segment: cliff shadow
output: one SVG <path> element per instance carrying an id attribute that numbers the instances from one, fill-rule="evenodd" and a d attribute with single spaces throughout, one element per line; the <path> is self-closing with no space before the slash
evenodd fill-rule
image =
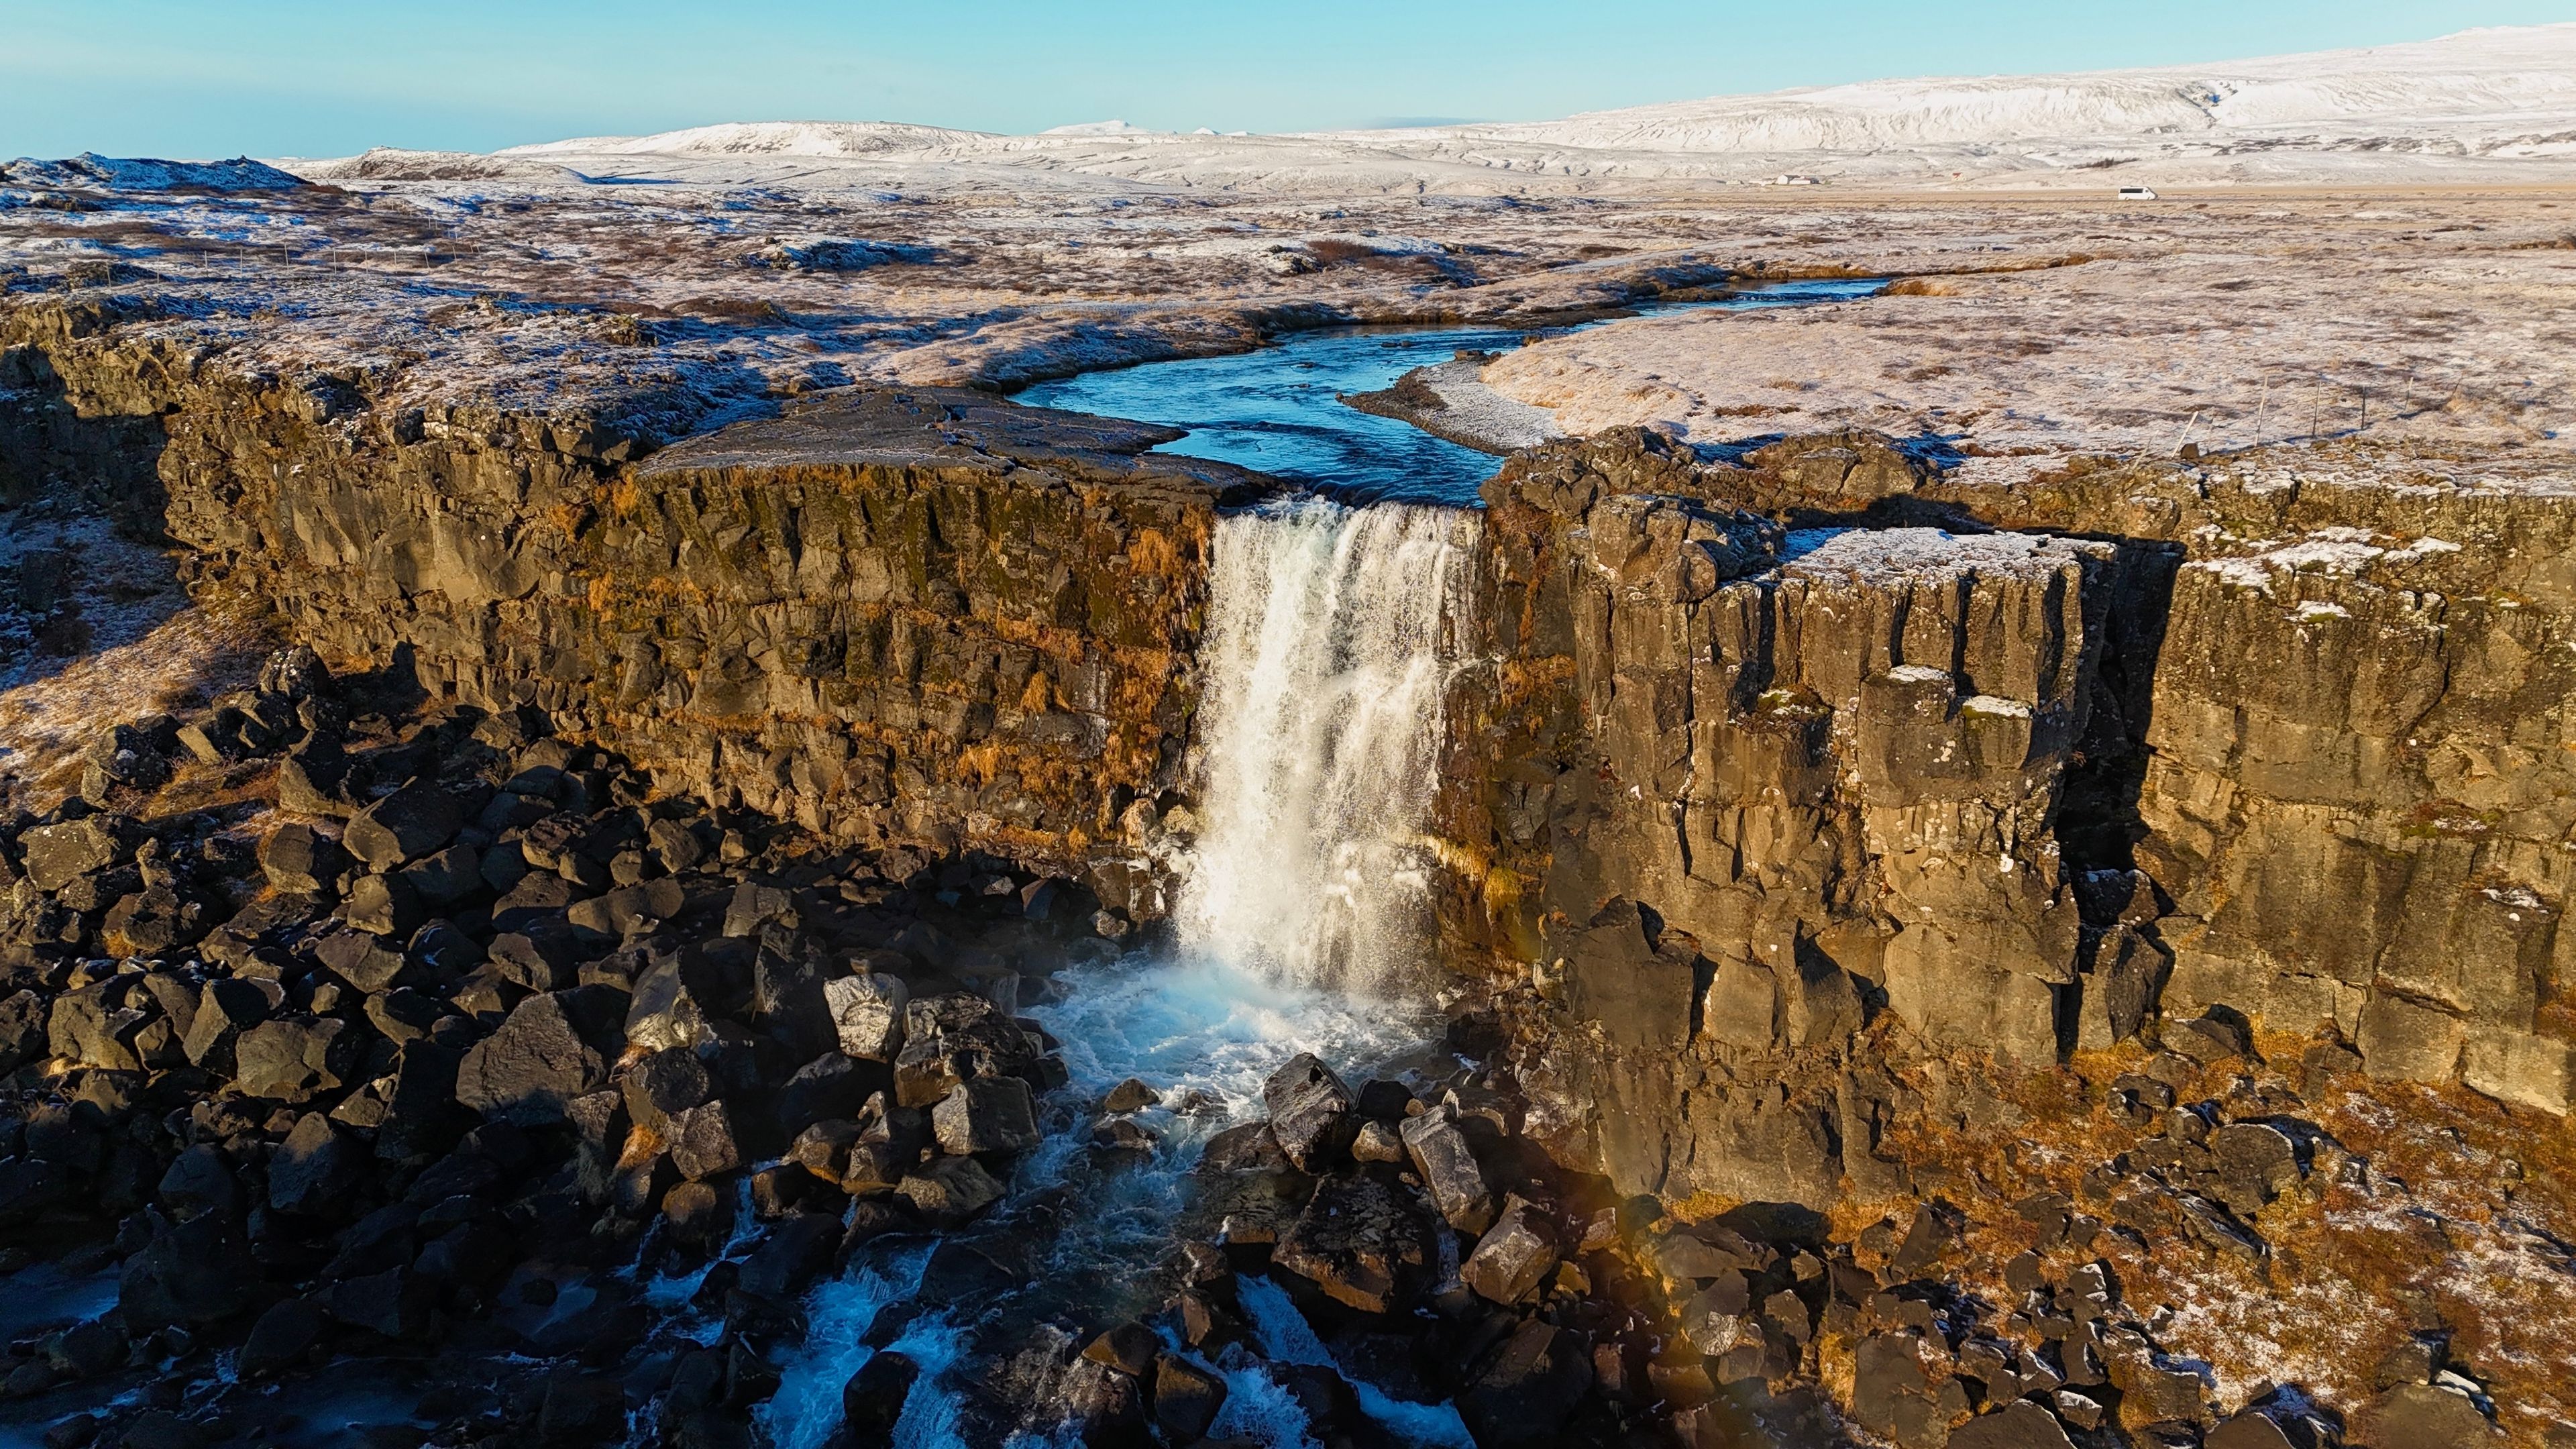
<path id="1" fill-rule="evenodd" d="M 188 593 L 181 551 L 165 533 L 168 497 L 158 469 L 168 439 L 158 416 L 82 416 L 40 352 L 21 347 L 0 352 L 0 779 L 22 785 L 56 783 L 99 724 L 197 703 L 246 681 L 267 641 L 254 611 L 200 608 Z"/>
<path id="2" fill-rule="evenodd" d="M 2176 575 L 2186 556 L 2182 546 L 2164 541 L 2117 537 L 2104 539 L 2116 548 L 2109 579 L 2111 597 L 2103 614 L 2087 722 L 2066 776 L 2058 807 L 2056 833 L 2069 872 L 2134 869 L 2136 845 L 2149 835 L 2139 808 L 2149 762 L 2155 676 L 2168 624 Z"/>

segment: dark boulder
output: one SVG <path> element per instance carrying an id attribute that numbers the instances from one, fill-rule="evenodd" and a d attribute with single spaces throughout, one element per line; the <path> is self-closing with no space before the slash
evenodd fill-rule
<path id="1" fill-rule="evenodd" d="M 745 1163 L 726 1104 L 718 1099 L 671 1115 L 668 1119 L 668 1147 L 673 1165 L 684 1178 L 696 1180 L 734 1170 Z"/>
<path id="2" fill-rule="evenodd" d="M 1456 1399 L 1457 1410 L 1481 1449 L 1506 1446 L 1558 1444 L 1569 1419 L 1594 1380 L 1590 1344 L 1583 1335 L 1535 1318 L 1524 1321 L 1482 1360 Z"/>
<path id="3" fill-rule="evenodd" d="M 330 1318 L 321 1305 L 308 1298 L 288 1298 L 270 1307 L 255 1320 L 237 1358 L 236 1369 L 241 1378 L 254 1380 L 269 1377 L 300 1364 L 322 1339 Z"/>
<path id="4" fill-rule="evenodd" d="M 845 1434 L 859 1444 L 891 1443 L 893 1430 L 920 1370 L 916 1363 L 898 1351 L 882 1350 L 873 1354 L 845 1383 L 842 1394 Z"/>
<path id="5" fill-rule="evenodd" d="M 685 906 L 685 896 L 677 882 L 665 878 L 612 889 L 597 897 L 573 903 L 567 908 L 566 921 L 576 931 L 606 942 L 621 941 L 680 915 Z"/>
<path id="6" fill-rule="evenodd" d="M 339 913 L 353 930 L 383 937 L 403 937 L 418 927 L 426 913 L 424 905 L 408 880 L 401 875 L 367 874 L 353 882 Z"/>
<path id="7" fill-rule="evenodd" d="M 2363 1404 L 2351 1417 L 2345 1439 L 2357 1449 L 2487 1449 L 2507 1443 L 2506 1437 L 2466 1395 L 2430 1385 L 2404 1384 L 2385 1390 Z"/>
<path id="8" fill-rule="evenodd" d="M 405 954 L 387 941 L 363 930 L 348 930 L 321 939 L 313 948 L 316 958 L 337 977 L 362 995 L 371 995 L 402 986 L 430 985 L 426 972 L 414 966 Z"/>
<path id="9" fill-rule="evenodd" d="M 48 1018 L 48 1045 L 52 1055 L 83 1065 L 121 1071 L 139 1070 L 139 1061 L 128 1038 L 146 1019 L 143 1009 L 127 1004 L 127 982 L 121 977 L 111 977 L 55 996 Z"/>
<path id="10" fill-rule="evenodd" d="M 196 999 L 196 1015 L 188 1019 L 188 1032 L 180 1041 L 180 1050 L 190 1062 L 218 1075 L 232 1075 L 233 1043 L 286 1004 L 286 991 L 277 983 L 243 977 L 214 977 Z"/>
<path id="11" fill-rule="evenodd" d="M 452 841 L 465 820 L 458 799 L 428 782 L 415 780 L 354 814 L 343 836 L 343 848 L 380 873 L 387 872 L 438 850 Z"/>
<path id="12" fill-rule="evenodd" d="M 1444 1109 L 1437 1109 L 1406 1120 L 1398 1133 L 1415 1169 L 1444 1219 L 1459 1232 L 1481 1235 L 1493 1223 L 1493 1200 L 1484 1172 L 1463 1132 L 1448 1118 Z"/>
<path id="13" fill-rule="evenodd" d="M 470 1121 L 456 1101 L 460 1054 L 435 1040 L 422 1039 L 403 1044 L 396 1055 L 392 1087 L 385 1095 L 385 1113 L 377 1128 L 375 1148 L 378 1157 L 392 1161 L 434 1155 L 445 1150 Z"/>
<path id="14" fill-rule="evenodd" d="M 128 956 L 159 957 L 195 943 L 219 922 L 225 914 L 167 884 L 153 884 L 120 898 L 107 912 L 100 924 L 100 941 L 106 949 Z"/>
<path id="15" fill-rule="evenodd" d="M 269 1162 L 269 1203 L 275 1210 L 310 1216 L 335 1215 L 346 1209 L 348 1194 L 356 1182 L 362 1165 L 360 1144 L 340 1133 L 323 1113 L 310 1111 L 301 1117 Z"/>
<path id="16" fill-rule="evenodd" d="M 1345 1172 L 1324 1179 L 1274 1248 L 1273 1264 L 1310 1280 L 1332 1299 L 1367 1313 L 1396 1311 L 1420 1270 L 1433 1261 L 1430 1227 L 1386 1181 L 1367 1172 Z"/>
<path id="17" fill-rule="evenodd" d="M 363 1032 L 336 1017 L 297 1016 L 264 1021 L 241 1033 L 234 1044 L 234 1086 L 242 1095 L 298 1104 L 347 1084 L 357 1067 Z"/>
<path id="18" fill-rule="evenodd" d="M 774 924 L 763 928 L 752 966 L 752 1025 L 787 1051 L 791 1060 L 806 1061 L 838 1047 L 839 1033 L 824 992 L 824 964 L 819 947 L 805 935 Z"/>
<path id="19" fill-rule="evenodd" d="M 703 1181 L 681 1181 L 668 1188 L 661 1197 L 660 1210 L 672 1237 L 705 1253 L 722 1248 L 732 1232 L 735 1216 L 732 1196 Z"/>
<path id="20" fill-rule="evenodd" d="M 895 1194 L 924 1220 L 940 1226 L 957 1226 L 971 1219 L 1003 1196 L 1004 1187 L 972 1157 L 941 1157 L 906 1174 L 895 1187 Z"/>
<path id="21" fill-rule="evenodd" d="M 1141 1323 L 1130 1321 L 1114 1325 L 1095 1336 L 1082 1351 L 1083 1358 L 1115 1368 L 1133 1377 L 1141 1377 L 1154 1368 L 1161 1346 L 1154 1332 Z"/>
<path id="22" fill-rule="evenodd" d="M 531 1126 L 562 1121 L 567 1102 L 600 1088 L 606 1081 L 606 1062 L 600 1049 L 583 1033 L 580 993 L 600 988 L 580 988 L 570 991 L 532 995 L 519 1004 L 495 1033 L 466 1050 L 457 1070 L 456 1100 L 484 1116 Z"/>
<path id="23" fill-rule="evenodd" d="M 659 958 L 635 979 L 623 1033 L 630 1044 L 652 1050 L 696 1048 L 713 1040 L 713 1023 L 722 1017 L 732 996 L 720 968 L 702 952 L 686 950 Z"/>
<path id="24" fill-rule="evenodd" d="M 1262 1095 L 1273 1135 L 1290 1160 L 1302 1171 L 1319 1172 L 1327 1169 L 1346 1152 L 1359 1124 L 1353 1096 L 1341 1079 L 1311 1053 L 1301 1053 L 1265 1080 Z"/>
<path id="25" fill-rule="evenodd" d="M 1158 1105 L 1162 1099 L 1160 1093 L 1139 1079 L 1129 1078 L 1120 1083 L 1105 1095 L 1102 1106 L 1104 1111 L 1112 1113 L 1132 1113 Z"/>
<path id="26" fill-rule="evenodd" d="M 547 1449 L 568 1449 L 619 1442 L 625 1437 L 627 1408 L 624 1392 L 617 1380 L 564 1369 L 548 1376 L 538 1415 L 536 1441 Z"/>
<path id="27" fill-rule="evenodd" d="M 434 851 L 403 867 L 398 875 L 429 908 L 445 908 L 486 887 L 481 870 L 480 855 L 472 845 L 458 844 Z"/>
<path id="28" fill-rule="evenodd" d="M 670 1135 L 669 1120 L 673 1115 L 701 1105 L 713 1094 L 709 1077 L 694 1051 L 681 1048 L 664 1048 L 645 1057 L 626 1072 L 619 1083 L 628 1116 L 635 1124 L 667 1139 Z"/>
<path id="29" fill-rule="evenodd" d="M 2204 1442 L 2203 1449 L 2311 1449 L 2312 1441 L 2303 1433 L 2296 1437 L 2280 1423 L 2256 1408 L 2248 1408 L 2218 1426 Z"/>
<path id="30" fill-rule="evenodd" d="M 942 1151 L 951 1154 L 1026 1151 L 1041 1141 L 1035 1118 L 1034 1099 L 1026 1083 L 1011 1077 L 980 1077 L 959 1083 L 931 1112 L 934 1135 Z"/>
<path id="31" fill-rule="evenodd" d="M 578 948 L 568 932 L 531 924 L 531 929 L 496 933 L 486 949 L 486 962 L 507 980 L 532 993 L 558 990 L 573 985 Z"/>
<path id="32" fill-rule="evenodd" d="M 781 1138 L 791 1138 L 815 1121 L 854 1117 L 870 1097 L 891 1084 L 890 1072 L 879 1063 L 861 1063 L 839 1051 L 827 1051 L 797 1070 L 777 1091 L 776 1116 Z"/>
<path id="33" fill-rule="evenodd" d="M 299 822 L 282 825 L 267 836 L 258 847 L 257 860 L 269 884 L 282 894 L 312 896 L 329 892 L 351 865 L 351 858 L 341 846 L 308 824 Z"/>
<path id="34" fill-rule="evenodd" d="M 347 1278 L 330 1285 L 322 1294 L 323 1304 L 334 1320 L 393 1339 L 415 1337 L 428 1321 L 435 1289 L 405 1268 L 399 1267 L 376 1273 Z"/>
<path id="35" fill-rule="evenodd" d="M 126 857 L 129 824 L 120 816 L 96 814 L 76 820 L 21 831 L 17 841 L 27 879 L 40 892 L 57 893 L 78 879 L 107 871 Z"/>
<path id="36" fill-rule="evenodd" d="M 351 760 L 338 743 L 316 735 L 288 751 L 280 763 L 277 779 L 277 799 L 280 809 L 297 814 L 338 817 L 349 817 L 359 807 L 351 792 L 360 781 Z"/>
<path id="37" fill-rule="evenodd" d="M 119 1303 L 130 1329 L 140 1332 L 171 1325 L 196 1326 L 235 1317 L 253 1305 L 258 1275 L 248 1244 L 230 1214 L 209 1213 L 180 1223 L 153 1214 L 146 1248 L 127 1258 L 121 1273 Z"/>
<path id="38" fill-rule="evenodd" d="M 825 1005 L 834 1025 L 841 1051 L 850 1057 L 892 1063 L 903 1047 L 903 1019 L 910 995 L 902 979 L 890 974 L 863 971 L 827 981 L 824 986 Z"/>
<path id="39" fill-rule="evenodd" d="M 2058 1417 L 2039 1405 L 2025 1400 L 2014 1402 L 1952 1430 L 1948 1440 L 1949 1449 L 2075 1449 Z"/>
<path id="40" fill-rule="evenodd" d="M 1483 1234 L 1459 1272 L 1462 1281 L 1473 1291 L 1494 1302 L 1507 1305 L 1519 1303 L 1539 1289 L 1557 1266 L 1559 1251 L 1556 1229 L 1533 1205 L 1513 1194 L 1492 1227 Z"/>
<path id="41" fill-rule="evenodd" d="M 164 1211 L 175 1221 L 185 1221 L 210 1213 L 237 1213 L 243 1206 L 238 1182 L 221 1148 L 211 1143 L 198 1143 L 177 1154 L 157 1185 L 155 1194 Z"/>
<path id="42" fill-rule="evenodd" d="M 31 990 L 20 990 L 0 1000 L 0 1074 L 6 1074 L 21 1065 L 43 1057 L 48 1049 L 49 1002 Z"/>
<path id="43" fill-rule="evenodd" d="M 745 1291 L 781 1301 L 794 1301 L 831 1264 L 842 1238 L 842 1226 L 836 1214 L 791 1213 L 770 1227 L 742 1269 L 738 1285 Z"/>
<path id="44" fill-rule="evenodd" d="M 0 1159 L 0 1227 L 20 1227 L 34 1222 L 49 1211 L 71 1200 L 75 1180 L 71 1171 L 58 1162 L 27 1156 Z"/>
<path id="45" fill-rule="evenodd" d="M 1229 1393 L 1225 1380 L 1174 1354 L 1164 1353 L 1158 1356 L 1153 1383 L 1153 1417 L 1168 1443 L 1190 1444 L 1204 1437 L 1223 1408 Z"/>

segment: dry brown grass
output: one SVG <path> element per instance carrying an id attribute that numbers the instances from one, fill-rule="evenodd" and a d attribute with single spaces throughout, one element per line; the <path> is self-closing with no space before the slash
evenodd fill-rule
<path id="1" fill-rule="evenodd" d="M 2493 1391 L 2503 1426 L 2528 1443 L 2553 1422 L 2576 1420 L 2576 1278 L 2564 1246 L 2576 1238 L 2576 1137 L 2562 1121 L 2507 1110 L 2464 1089 L 2370 1082 L 2357 1076 L 2335 1079 L 2314 1102 L 2287 1111 L 2325 1134 L 2309 1179 L 2258 1214 L 2253 1223 L 2272 1251 L 2263 1271 L 2174 1234 L 2144 1239 L 2106 1229 L 2085 1253 L 2060 1252 L 2058 1269 L 2097 1256 L 2117 1274 L 2129 1309 L 2143 1320 L 2169 1309 L 2159 1345 L 2209 1363 L 2231 1409 L 2270 1383 L 2298 1384 L 2328 1406 L 2349 1412 L 2372 1394 L 2377 1361 L 2418 1325 L 2409 1301 L 2430 1303 L 2453 1334 L 2454 1361 Z M 2029 1195 L 2057 1191 L 2077 1200 L 2077 1210 L 2108 1220 L 2107 1203 L 2082 1198 L 2084 1173 L 2134 1146 L 2141 1134 L 2092 1101 L 2097 1084 L 2144 1061 L 2136 1047 L 2083 1056 L 2070 1070 L 2033 1074 L 1968 1073 L 2020 1117 L 1999 1147 L 1994 1131 L 1920 1118 L 1892 1133 L 1891 1150 L 1911 1162 L 1974 1163 L 1942 1193 L 1970 1215 L 1963 1286 L 2000 1305 L 2013 1302 L 2000 1268 L 2037 1242 L 2037 1230 L 2008 1209 Z M 2206 1071 L 2180 1099 L 2230 1101 L 2229 1115 L 2260 1115 L 2256 1093 L 2290 1093 L 2297 1056 L 2277 1055 L 2272 1066 L 2224 1064 Z M 1854 1204 L 1833 1214 L 1836 1234 L 1854 1235 L 1885 1213 L 1903 1219 L 1910 1202 Z"/>

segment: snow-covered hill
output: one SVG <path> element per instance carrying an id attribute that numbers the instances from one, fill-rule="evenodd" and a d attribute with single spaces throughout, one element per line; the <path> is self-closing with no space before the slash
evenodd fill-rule
<path id="1" fill-rule="evenodd" d="M 1447 132 L 1548 145 L 1673 152 L 1772 150 L 1855 151 L 2054 140 L 2206 139 L 2292 126 L 2328 135 L 2375 136 L 2403 130 L 2436 130 L 2469 136 L 2576 120 L 2576 23 L 2549 26 L 2474 30 L 2420 43 L 2185 67 L 2036 76 L 1882 81 L 1590 113 L 1552 122 L 1468 128 Z"/>
<path id="2" fill-rule="evenodd" d="M 1108 121 L 1017 137 L 886 122 L 736 122 L 639 137 L 596 137 L 508 148 L 496 160 L 527 164 L 529 177 L 851 187 L 1027 184 L 1029 171 L 1051 173 L 1057 185 L 1218 185 L 1289 191 L 1467 191 L 1664 188 L 1679 183 L 1762 183 L 1790 173 L 1847 185 L 1913 188 L 2576 183 L 2576 24 L 2474 30 L 2419 43 L 2182 67 L 2033 76 L 1882 81 L 1610 110 L 1545 122 L 1263 136 L 1163 133 Z M 399 179 L 405 153 L 373 152 L 347 161 L 294 164 L 300 175 L 329 180 Z M 456 157 L 422 155 L 419 180 L 454 177 Z"/>

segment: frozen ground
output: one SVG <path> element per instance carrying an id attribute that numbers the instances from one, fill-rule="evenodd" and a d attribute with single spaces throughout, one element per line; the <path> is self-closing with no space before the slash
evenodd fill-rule
<path id="1" fill-rule="evenodd" d="M 17 304 L 74 291 L 112 297 L 197 366 L 300 377 L 450 426 L 486 427 L 486 412 L 605 412 L 647 442 L 683 435 L 798 393 L 872 380 L 1012 385 L 1121 363 L 1239 351 L 1296 328 L 1339 322 L 1486 322 L 1517 329 L 1739 278 L 1897 276 L 1896 294 L 1824 307 L 1635 319 L 1511 353 L 1482 370 L 1481 382 L 1574 433 L 1642 422 L 1710 441 L 1852 425 L 1939 435 L 1979 460 L 2145 452 L 2359 434 L 2511 468 L 2565 459 L 2576 310 L 2576 192 L 2245 196 L 2196 201 L 1872 199 L 1774 189 L 1677 199 L 1366 197 L 1327 202 L 1111 185 L 1095 195 L 995 195 L 681 186 L 552 188 L 451 180 L 380 181 L 233 194 L 0 185 L 0 278 Z"/>
<path id="2" fill-rule="evenodd" d="M 2076 454 L 2170 455 L 2189 442 L 2211 451 L 2319 443 L 2379 444 L 2497 476 L 2564 474 L 2576 451 L 2576 194 L 2563 198 L 2441 199 L 2421 195 L 2339 200 L 1947 209 L 1873 205 L 1761 216 L 1739 246 L 1784 249 L 1808 264 L 1877 261 L 1891 233 L 2026 269 L 1917 278 L 1866 301 L 1779 312 L 1694 313 L 1623 322 L 1514 351 L 1483 369 L 1482 379 L 1507 397 L 1556 410 L 1557 424 L 1573 434 L 1638 423 L 1710 442 L 1856 426 L 1941 439 L 1970 456 L 1970 471 L 2012 477 Z"/>

